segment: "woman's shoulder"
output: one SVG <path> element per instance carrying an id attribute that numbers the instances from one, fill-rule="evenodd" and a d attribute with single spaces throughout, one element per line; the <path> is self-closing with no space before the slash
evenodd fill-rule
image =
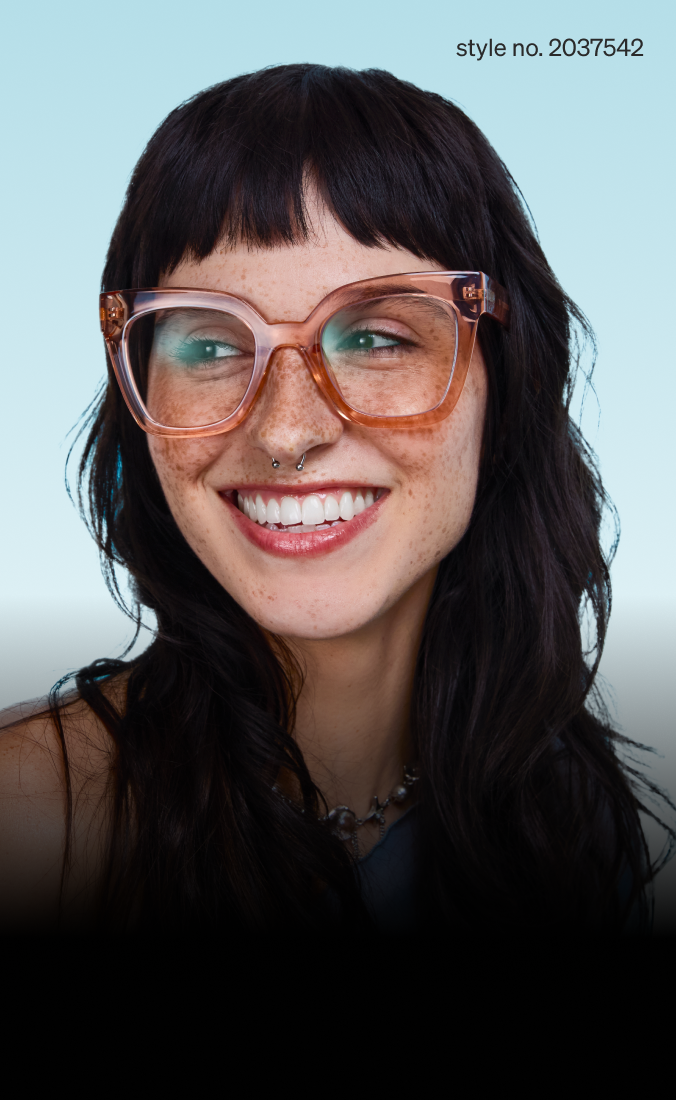
<path id="1" fill-rule="evenodd" d="M 76 922 L 89 901 L 101 855 L 101 841 L 106 819 L 107 793 L 114 749 L 112 739 L 100 720 L 76 691 L 60 699 L 58 725 L 46 699 L 26 701 L 0 712 L 0 927 L 21 929 L 53 927 L 58 919 L 61 900 L 64 923 Z M 123 702 L 124 682 L 111 682 L 103 690 L 115 707 Z M 68 834 L 67 819 L 69 791 L 72 807 L 69 860 L 61 894 Z M 64 747 L 69 767 L 64 762 Z"/>

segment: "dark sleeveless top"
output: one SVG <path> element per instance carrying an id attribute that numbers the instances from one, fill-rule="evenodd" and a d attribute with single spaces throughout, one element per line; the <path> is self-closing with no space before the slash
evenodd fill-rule
<path id="1" fill-rule="evenodd" d="M 357 863 L 355 868 L 364 902 L 379 931 L 388 934 L 401 934 L 414 931 L 418 922 L 416 908 L 418 892 L 414 828 L 414 806 L 410 808 L 390 826 L 382 839 Z"/>
<path id="2" fill-rule="evenodd" d="M 363 900 L 378 930 L 387 935 L 399 935 L 415 932 L 420 926 L 417 910 L 418 888 L 415 834 L 415 807 L 411 807 L 390 826 L 385 835 L 355 867 Z M 652 929 L 652 906 L 648 900 L 641 899 L 634 904 L 622 936 L 650 936 Z M 627 870 L 620 883 L 620 900 L 625 901 L 629 896 L 632 885 L 631 871 Z"/>

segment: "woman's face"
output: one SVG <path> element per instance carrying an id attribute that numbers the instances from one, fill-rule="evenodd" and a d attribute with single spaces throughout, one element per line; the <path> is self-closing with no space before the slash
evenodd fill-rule
<path id="1" fill-rule="evenodd" d="M 222 435 L 198 440 L 148 436 L 151 454 L 172 514 L 188 543 L 218 581 L 263 628 L 288 638 L 327 639 L 349 634 L 384 615 L 420 582 L 426 587 L 442 558 L 454 548 L 467 528 L 475 497 L 487 394 L 486 368 L 477 344 L 461 398 L 449 417 L 430 427 L 414 430 L 367 428 L 344 421 L 324 400 L 299 352 L 287 347 L 276 352 L 262 393 L 244 423 Z M 314 233 L 308 242 L 273 249 L 239 246 L 217 250 L 200 263 L 183 262 L 161 285 L 230 291 L 246 300 L 270 323 L 304 320 L 325 295 L 344 284 L 377 276 L 441 268 L 402 249 L 365 247 L 352 238 L 329 213 L 321 213 L 315 204 Z M 281 521 L 321 522 L 316 497 L 330 525 L 315 534 L 263 527 L 239 509 L 237 496 L 264 503 L 268 518 L 276 519 L 275 500 L 282 510 Z M 346 492 L 363 511 L 350 520 Z M 306 457 L 303 473 L 295 469 L 304 452 Z"/>

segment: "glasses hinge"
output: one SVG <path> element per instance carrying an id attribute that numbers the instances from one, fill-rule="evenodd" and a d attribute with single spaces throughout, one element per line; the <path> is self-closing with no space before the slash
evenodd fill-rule
<path id="1" fill-rule="evenodd" d="M 100 321 L 102 333 L 106 336 L 111 336 L 123 327 L 125 319 L 125 308 L 116 297 L 112 296 L 106 300 L 106 304 L 100 307 Z"/>
<path id="2" fill-rule="evenodd" d="M 464 286 L 462 289 L 462 295 L 464 300 L 483 300 L 485 295 L 483 289 L 472 286 Z"/>

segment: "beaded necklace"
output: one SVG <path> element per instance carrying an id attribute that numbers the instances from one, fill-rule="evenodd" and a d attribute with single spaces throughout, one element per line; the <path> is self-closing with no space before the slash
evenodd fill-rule
<path id="1" fill-rule="evenodd" d="M 386 828 L 384 814 L 385 809 L 392 803 L 401 805 L 407 801 L 414 785 L 421 778 L 416 768 L 405 764 L 402 781 L 392 789 L 385 800 L 381 803 L 375 794 L 368 812 L 363 818 L 359 818 L 354 811 L 344 805 L 337 806 L 318 819 L 322 822 L 327 823 L 332 834 L 342 841 L 351 841 L 356 860 L 360 857 L 357 830 L 368 822 L 375 821 L 379 824 L 380 840 L 384 837 Z M 286 802 L 299 808 L 296 803 L 283 794 L 278 787 L 274 785 L 273 789 Z M 300 807 L 301 813 L 305 813 L 305 809 Z"/>

